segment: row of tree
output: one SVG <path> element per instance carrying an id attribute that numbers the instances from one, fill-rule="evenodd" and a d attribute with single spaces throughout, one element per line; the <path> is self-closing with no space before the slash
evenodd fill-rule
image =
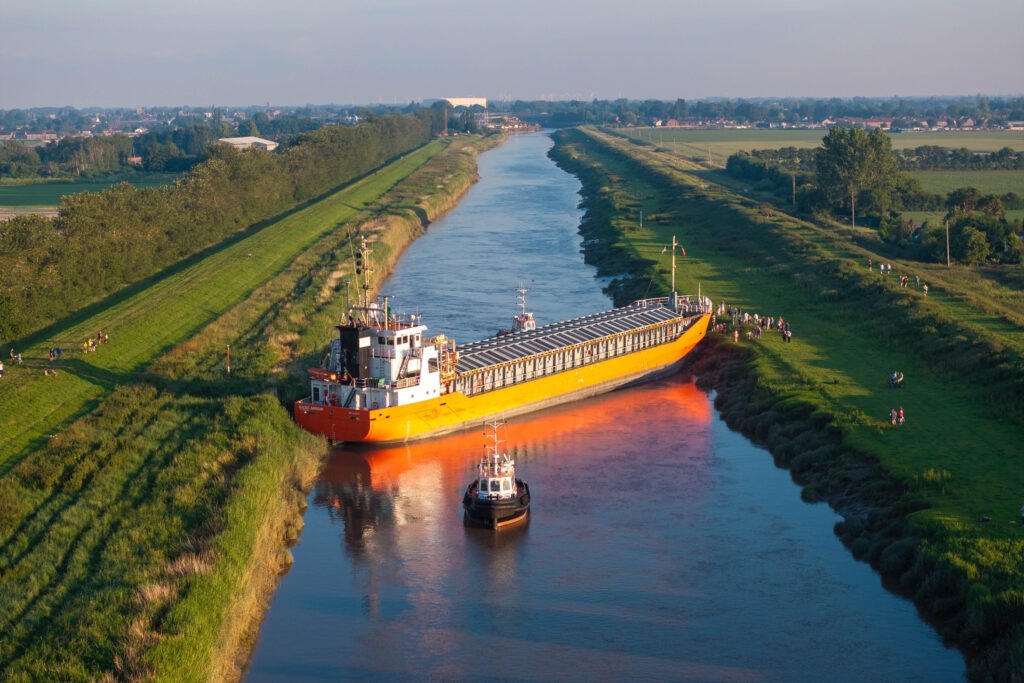
<path id="1" fill-rule="evenodd" d="M 19 217 L 0 225 L 0 338 L 22 337 L 71 312 L 225 238 L 237 230 L 280 213 L 377 168 L 392 158 L 424 144 L 432 137 L 433 115 L 429 109 L 408 116 L 390 115 L 356 126 L 327 126 L 299 136 L 294 142 L 273 153 L 257 150 L 240 151 L 226 145 L 214 145 L 203 161 L 171 185 L 140 190 L 125 182 L 98 193 L 83 192 L 63 198 L 57 218 Z"/>
<path id="2" fill-rule="evenodd" d="M 934 145 L 923 145 L 918 147 L 891 151 L 900 171 L 957 170 L 1024 170 L 1024 152 L 1018 152 L 1009 147 L 1005 147 L 995 152 L 978 152 L 963 148 L 953 148 Z M 798 148 L 790 146 L 785 148 L 752 150 L 736 154 L 738 163 L 752 164 L 775 168 L 787 173 L 798 173 L 815 167 L 818 148 Z"/>
<path id="3" fill-rule="evenodd" d="M 262 111 L 234 125 L 218 114 L 212 117 L 176 116 L 173 123 L 138 135 L 68 136 L 44 145 L 29 145 L 18 140 L 0 141 L 0 178 L 28 179 L 37 178 L 96 178 L 113 176 L 126 177 L 142 172 L 182 173 L 203 160 L 211 147 L 220 138 L 236 136 L 265 137 L 284 145 L 292 144 L 298 136 L 332 124 L 330 119 L 315 119 L 308 116 L 270 116 Z M 428 108 L 412 108 L 407 114 L 427 118 L 435 134 L 447 126 L 449 131 L 478 133 L 478 124 L 473 112 L 465 109 L 455 113 L 447 102 L 441 101 Z M 381 117 L 370 111 L 359 110 L 359 114 L 348 116 L 340 125 L 354 125 L 359 121 L 373 121 Z"/>
<path id="4" fill-rule="evenodd" d="M 880 117 L 927 122 L 974 120 L 976 124 L 986 121 L 997 125 L 1012 121 L 1024 121 L 1024 97 L 989 97 L 977 95 L 960 97 L 824 98 L 756 98 L 692 100 L 631 100 L 623 98 L 614 100 L 582 99 L 491 102 L 491 111 L 506 111 L 522 119 L 542 121 L 552 126 L 590 124 L 649 125 L 654 121 L 697 119 L 706 120 L 725 119 L 748 124 L 798 124 L 832 119 Z M 250 134 L 273 138 L 297 134 L 327 123 L 348 122 L 391 113 L 409 114 L 425 107 L 420 103 L 413 102 L 403 106 L 310 105 L 275 109 L 272 114 L 267 107 L 242 107 L 227 112 L 219 108 L 148 108 L 140 112 L 133 109 L 76 109 L 68 107 L 0 110 L 0 132 L 53 132 L 60 136 L 71 135 L 88 130 L 130 132 L 143 117 L 147 128 L 182 128 L 208 121 L 215 124 L 229 122 L 232 128 Z"/>
<path id="5" fill-rule="evenodd" d="M 743 152 L 732 155 L 727 162 L 727 171 L 731 176 L 755 182 L 757 189 L 774 192 L 781 201 L 793 204 L 796 211 L 811 215 L 844 211 L 853 227 L 860 221 L 876 226 L 884 239 L 912 249 L 919 258 L 946 259 L 946 224 L 950 233 L 950 256 L 964 263 L 1002 262 L 1021 263 L 1024 258 L 1021 239 L 1021 221 L 1007 221 L 1005 208 L 1024 208 L 1024 200 L 1012 192 L 1004 196 L 984 195 L 972 188 L 959 189 L 945 196 L 924 191 L 917 180 L 900 171 L 889 137 L 879 129 L 868 132 L 863 129 L 832 127 L 816 150 L 795 150 Z M 948 211 L 942 225 L 917 224 L 899 214 L 905 210 L 943 210 Z"/>
<path id="6" fill-rule="evenodd" d="M 981 95 L 969 97 L 887 98 L 787 98 L 687 100 L 626 100 L 517 101 L 506 105 L 509 111 L 525 120 L 542 120 L 553 126 L 589 124 L 648 125 L 655 121 L 698 119 L 707 121 L 726 120 L 749 124 L 799 124 L 809 122 L 821 122 L 829 119 L 883 117 L 927 122 L 933 125 L 939 121 L 959 121 L 971 118 L 978 124 L 986 120 L 995 125 L 1002 125 L 1010 121 L 1024 121 L 1024 97 L 990 98 Z"/>

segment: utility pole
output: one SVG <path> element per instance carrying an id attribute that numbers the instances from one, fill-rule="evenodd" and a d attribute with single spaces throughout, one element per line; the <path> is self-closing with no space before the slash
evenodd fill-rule
<path id="1" fill-rule="evenodd" d="M 950 251 L 949 228 L 948 218 L 945 222 L 946 236 L 947 258 L 947 268 L 950 268 Z"/>

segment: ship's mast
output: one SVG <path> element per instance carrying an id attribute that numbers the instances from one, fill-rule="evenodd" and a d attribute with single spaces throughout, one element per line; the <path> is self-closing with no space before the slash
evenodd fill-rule
<path id="1" fill-rule="evenodd" d="M 362 307 L 365 311 L 368 307 L 368 296 L 369 286 L 368 273 L 372 270 L 369 266 L 369 250 L 365 237 L 360 237 L 360 245 L 358 250 L 355 255 L 355 273 L 357 277 L 361 275 L 362 279 L 361 286 L 357 278 L 357 284 L 362 288 Z"/>

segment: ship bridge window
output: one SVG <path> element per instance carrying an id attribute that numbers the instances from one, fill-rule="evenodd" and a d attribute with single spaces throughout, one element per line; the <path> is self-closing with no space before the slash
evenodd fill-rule
<path id="1" fill-rule="evenodd" d="M 509 480 L 505 479 L 506 480 L 502 480 L 502 490 L 506 492 L 512 491 L 511 490 L 511 483 Z"/>
<path id="2" fill-rule="evenodd" d="M 501 488 L 501 481 L 497 479 L 492 479 L 490 482 L 490 492 L 500 492 Z"/>

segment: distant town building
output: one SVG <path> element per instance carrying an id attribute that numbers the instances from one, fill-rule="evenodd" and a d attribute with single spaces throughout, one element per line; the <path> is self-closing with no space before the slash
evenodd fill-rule
<path id="1" fill-rule="evenodd" d="M 485 109 L 487 108 L 487 99 L 485 98 L 464 97 L 460 98 L 450 98 L 443 98 L 452 105 L 453 108 L 479 106 Z"/>
<path id="2" fill-rule="evenodd" d="M 217 141 L 229 144 L 237 149 L 249 149 L 251 148 L 262 149 L 266 151 L 274 151 L 279 145 L 279 143 L 253 136 L 237 137 L 221 138 Z"/>

